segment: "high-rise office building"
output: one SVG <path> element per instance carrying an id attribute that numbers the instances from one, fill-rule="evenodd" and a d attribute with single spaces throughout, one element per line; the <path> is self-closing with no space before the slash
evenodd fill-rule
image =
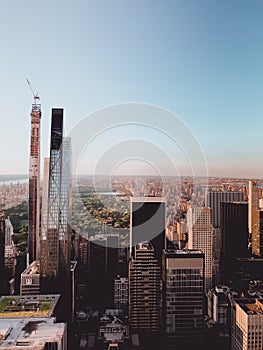
<path id="1" fill-rule="evenodd" d="M 130 255 L 134 249 L 134 247 L 138 244 L 142 242 L 150 242 L 154 248 L 155 254 L 159 262 L 159 266 L 161 266 L 162 255 L 162 251 L 166 246 L 165 230 L 166 226 L 166 200 L 162 197 L 131 197 L 130 216 Z"/>
<path id="2" fill-rule="evenodd" d="M 117 276 L 118 258 L 119 234 L 98 234 L 89 238 L 88 253 L 88 272 L 89 276 L 88 291 L 88 295 L 90 304 L 103 310 L 104 307 L 114 306 L 114 280 Z"/>
<path id="3" fill-rule="evenodd" d="M 41 232 L 41 245 L 40 268 L 41 277 L 46 280 L 52 280 L 69 281 L 70 275 L 70 251 L 71 237 L 70 228 L 71 206 L 71 179 L 70 150 L 70 138 L 63 138 L 63 109 L 52 109 L 51 135 L 48 186 L 48 194 L 45 187 L 46 183 L 46 169 L 45 167 L 43 197 L 43 211 L 42 215 L 43 229 Z M 50 286 L 53 285 L 55 289 L 55 284 L 51 282 Z"/>
<path id="4" fill-rule="evenodd" d="M 248 204 L 245 202 L 239 202 L 227 203 L 223 202 L 221 205 L 222 238 L 222 249 L 220 262 L 220 266 L 221 282 L 225 282 L 227 283 L 234 278 L 234 274 L 237 268 L 237 258 L 244 257 L 248 257 L 249 253 L 248 248 Z"/>
<path id="5" fill-rule="evenodd" d="M 163 283 L 163 321 L 167 348 L 175 349 L 178 345 L 179 350 L 182 344 L 193 343 L 197 346 L 202 337 L 204 325 L 204 277 L 205 255 L 200 251 L 189 250 L 185 251 L 177 250 L 163 250 L 163 257 L 162 279 Z"/>
<path id="6" fill-rule="evenodd" d="M 257 183 L 254 181 L 249 181 L 248 198 L 248 226 L 249 234 L 252 235 L 253 235 L 254 225 L 254 217 L 253 215 L 254 211 L 259 209 L 259 195 Z M 252 239 L 253 241 L 253 236 Z"/>
<path id="7" fill-rule="evenodd" d="M 252 220 L 253 224 L 252 233 L 252 238 L 251 236 L 252 242 L 252 254 L 261 257 L 263 257 L 263 210 L 253 210 L 252 215 L 253 219 Z"/>
<path id="8" fill-rule="evenodd" d="M 157 259 L 155 258 L 154 249 L 150 243 L 146 242 L 144 243 L 140 243 L 134 247 L 134 256 L 129 264 L 129 319 L 132 330 L 140 333 L 144 332 L 151 333 L 160 332 L 160 302 L 161 298 L 160 283 L 161 278 L 160 275 L 160 268 Z"/>
<path id="9" fill-rule="evenodd" d="M 220 205 L 221 202 L 230 202 L 243 201 L 244 199 L 244 194 L 243 192 L 221 191 L 208 191 L 206 192 L 205 201 L 205 205 L 206 207 L 210 207 L 212 211 L 211 214 L 211 222 L 214 227 L 217 227 L 221 226 L 221 222 Z"/>
<path id="10" fill-rule="evenodd" d="M 211 223 L 211 209 L 206 207 L 203 208 L 199 207 L 191 206 L 187 213 L 188 239 L 188 249 L 198 250 L 202 251 L 205 255 L 205 291 L 209 290 L 212 286 L 212 271 L 213 265 L 212 261 L 213 243 L 213 231 Z"/>
<path id="11" fill-rule="evenodd" d="M 231 308 L 231 322 L 232 326 L 231 337 L 231 350 L 263 350 L 263 299 L 248 299 L 244 298 L 240 299 L 234 299 L 233 297 Z"/>
<path id="12" fill-rule="evenodd" d="M 29 261 L 31 262 L 37 259 L 39 254 L 39 231 L 40 221 L 39 223 L 40 215 L 40 132 L 41 110 L 41 105 L 36 103 L 36 97 L 33 106 L 32 104 L 31 119 L 31 133 L 30 148 L 29 171 L 29 191 L 28 214 L 28 241 Z"/>
<path id="13" fill-rule="evenodd" d="M 5 242 L 5 217 L 4 213 L 0 213 L 0 295 L 2 295 L 5 291 L 4 285 L 5 285 Z"/>

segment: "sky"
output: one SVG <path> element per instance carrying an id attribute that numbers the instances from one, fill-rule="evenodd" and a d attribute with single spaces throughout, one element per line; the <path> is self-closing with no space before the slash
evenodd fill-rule
<path id="1" fill-rule="evenodd" d="M 64 107 L 66 136 L 81 125 L 82 121 L 92 113 L 91 123 L 97 123 L 96 112 L 113 105 L 132 103 L 153 105 L 175 115 L 175 125 L 180 119 L 192 133 L 192 138 L 197 140 L 206 160 L 209 175 L 216 176 L 263 178 L 262 118 L 263 112 L 263 2 L 259 0 L 159 0 L 92 0 L 62 1 L 2 0 L 0 6 L 0 25 L 1 51 L 0 78 L 1 157 L 0 174 L 27 173 L 29 164 L 30 113 L 33 96 L 26 82 L 29 78 L 34 91 L 39 93 L 42 107 L 41 136 L 41 158 L 49 155 L 51 107 Z M 109 140 L 117 139 L 123 149 L 133 149 L 135 153 L 121 159 L 112 161 L 111 172 L 120 173 L 143 162 L 149 168 L 156 169 L 163 158 L 157 151 L 154 161 L 147 159 L 147 150 L 142 158 L 136 152 L 136 148 L 142 147 L 141 140 L 156 149 L 161 150 L 173 161 L 177 161 L 176 141 L 172 146 L 164 137 L 171 126 L 164 116 L 163 123 L 158 132 L 152 132 L 150 126 L 136 125 L 127 130 L 127 125 L 121 125 L 117 132 L 103 131 L 104 137 L 95 136 L 95 146 L 83 151 L 79 173 L 92 173 L 98 162 L 93 149 L 100 150 L 100 154 L 108 154 Z M 162 173 L 173 175 L 168 165 L 163 164 Z M 133 136 L 139 144 L 129 144 Z"/>

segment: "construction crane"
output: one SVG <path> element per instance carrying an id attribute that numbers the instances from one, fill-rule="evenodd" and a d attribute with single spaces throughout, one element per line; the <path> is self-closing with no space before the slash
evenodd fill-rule
<path id="1" fill-rule="evenodd" d="M 36 106 L 38 104 L 37 101 L 39 102 L 40 98 L 38 95 L 38 93 L 35 94 L 32 88 L 30 81 L 27 79 L 26 80 L 31 91 L 33 95 L 34 101 L 34 106 Z"/>

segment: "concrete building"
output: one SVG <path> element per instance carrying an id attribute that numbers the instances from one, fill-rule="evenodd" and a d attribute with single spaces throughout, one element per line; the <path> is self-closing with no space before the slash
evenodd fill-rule
<path id="1" fill-rule="evenodd" d="M 195 344 L 196 347 L 202 336 L 204 327 L 204 276 L 205 256 L 201 251 L 191 250 L 184 251 L 178 250 L 163 250 L 163 267 L 162 271 L 163 291 L 163 322 L 167 349 L 174 349 L 184 344 Z"/>
<path id="2" fill-rule="evenodd" d="M 249 234 L 252 235 L 253 235 L 254 225 L 254 214 L 253 216 L 254 211 L 259 209 L 259 192 L 257 184 L 255 181 L 249 181 L 248 198 L 248 226 Z M 253 248 L 253 242 L 252 244 L 252 250 Z M 252 239 L 253 241 L 253 236 Z"/>
<path id="3" fill-rule="evenodd" d="M 2 295 L 4 293 L 5 289 L 5 247 L 5 217 L 4 213 L 0 213 L 0 295 Z"/>
<path id="4" fill-rule="evenodd" d="M 29 261 L 31 262 L 39 258 L 39 245 L 40 209 L 40 133 L 41 111 L 41 105 L 36 101 L 40 98 L 38 96 L 34 96 L 34 104 L 32 105 L 31 118 L 31 132 L 30 147 L 29 170 L 29 189 L 28 212 L 28 241 Z"/>
<path id="5" fill-rule="evenodd" d="M 133 332 L 144 333 L 154 333 L 159 332 L 161 319 L 160 310 L 161 295 L 160 286 L 160 268 L 157 260 L 155 257 L 153 246 L 148 241 L 135 246 L 134 255 L 129 264 L 129 320 Z"/>
<path id="6" fill-rule="evenodd" d="M 213 243 L 213 232 L 211 222 L 211 209 L 207 208 L 195 207 L 191 206 L 187 212 L 188 239 L 188 249 L 198 250 L 202 251 L 205 255 L 205 291 L 206 291 L 212 288 L 212 271 L 213 265 L 212 261 Z"/>
<path id="7" fill-rule="evenodd" d="M 251 239 L 252 243 L 252 254 L 261 257 L 263 257 L 263 210 L 253 210 L 252 213 L 252 224 L 253 222 Z"/>
<path id="8" fill-rule="evenodd" d="M 67 350 L 67 328 L 65 323 L 55 323 L 55 318 L 37 318 L 31 317 L 24 319 L 0 319 L 0 349 L 7 350 L 15 350 L 19 349 L 24 350 Z"/>
<path id="9" fill-rule="evenodd" d="M 20 292 L 21 295 L 35 295 L 40 293 L 40 266 L 39 261 L 33 261 L 26 269 L 21 275 Z"/>
<path id="10" fill-rule="evenodd" d="M 263 350 L 263 308 L 262 299 L 254 299 L 256 298 L 248 299 L 244 298 L 240 299 L 234 299 L 233 297 L 232 301 L 231 318 L 232 316 L 231 349 L 234 350 Z"/>

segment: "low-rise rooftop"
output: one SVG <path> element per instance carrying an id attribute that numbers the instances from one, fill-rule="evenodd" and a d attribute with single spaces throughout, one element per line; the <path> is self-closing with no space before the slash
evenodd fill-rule
<path id="1" fill-rule="evenodd" d="M 0 299 L 0 319 L 7 318 L 17 318 L 40 317 L 51 317 L 54 315 L 54 311 L 59 299 L 60 295 L 28 295 L 24 296 L 2 296 Z"/>

